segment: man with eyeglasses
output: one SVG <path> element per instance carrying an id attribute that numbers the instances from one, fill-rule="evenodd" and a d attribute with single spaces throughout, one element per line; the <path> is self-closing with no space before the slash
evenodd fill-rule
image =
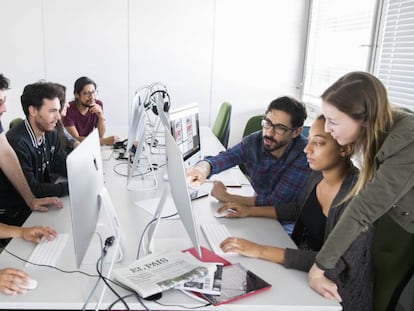
<path id="1" fill-rule="evenodd" d="M 77 79 L 74 84 L 74 92 L 75 100 L 69 103 L 66 115 L 62 120 L 65 127 L 72 137 L 79 141 L 81 141 L 92 132 L 94 128 L 98 128 L 101 145 L 111 145 L 117 140 L 116 136 L 103 137 L 106 129 L 105 124 L 105 119 L 103 111 L 103 102 L 95 98 L 98 92 L 96 84 L 93 80 L 85 76 L 84 76 Z"/>
<path id="2" fill-rule="evenodd" d="M 8 78 L 7 78 L 2 74 L 0 74 L 0 132 L 1 134 L 4 130 L 1 120 L 1 115 L 2 117 L 3 113 L 7 111 L 5 103 L 6 101 L 6 92 L 9 88 L 9 84 L 10 82 Z"/>
<path id="3" fill-rule="evenodd" d="M 40 198 L 56 196 L 60 197 L 68 194 L 68 182 L 55 183 L 54 175 L 67 176 L 66 167 L 66 155 L 62 150 L 60 137 L 56 129 L 56 124 L 60 118 L 60 112 L 59 91 L 53 83 L 38 82 L 25 86 L 21 99 L 22 108 L 26 116 L 25 120 L 12 127 L 6 134 L 7 139 L 17 156 L 24 174 L 32 192 L 35 196 Z M 9 180 L 2 169 L 0 173 L 0 222 L 20 226 L 30 214 L 32 210 Z"/>
<path id="4" fill-rule="evenodd" d="M 311 171 L 307 162 L 306 156 L 303 150 L 307 143 L 306 138 L 301 135 L 303 124 L 307 116 L 306 109 L 303 104 L 290 97 L 280 97 L 270 103 L 267 109 L 266 114 L 262 122 L 263 130 L 253 133 L 234 146 L 215 156 L 207 157 L 192 168 L 187 169 L 187 176 L 191 185 L 198 185 L 204 182 L 206 178 L 237 165 L 244 164 L 248 173 L 252 187 L 255 191 L 255 196 L 248 197 L 229 193 L 223 183 L 215 181 L 211 194 L 222 202 L 230 202 L 225 206 L 230 209 L 236 204 L 250 207 L 259 206 L 271 206 L 281 203 L 287 203 L 295 201 L 306 182 Z M 293 226 L 287 223 L 284 228 L 290 233 Z M 242 215 L 231 215 L 227 217 L 245 217 Z"/>

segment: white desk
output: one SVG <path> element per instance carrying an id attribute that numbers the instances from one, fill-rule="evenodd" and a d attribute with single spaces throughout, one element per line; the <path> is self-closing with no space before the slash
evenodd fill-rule
<path id="1" fill-rule="evenodd" d="M 342 310 L 337 302 L 324 299 L 307 286 L 307 273 L 288 269 L 273 263 L 241 256 L 234 256 L 227 258 L 234 263 L 239 262 L 273 285 L 270 290 L 218 307 L 207 307 L 200 310 Z M 28 272 L 38 283 L 37 289 L 22 295 L 10 296 L 0 294 L 0 309 L 81 309 L 94 284 L 97 279 L 78 274 L 68 274 L 45 268 L 25 268 L 23 263 L 3 251 L 0 257 L 0 266 L 20 268 Z M 138 201 L 159 196 L 159 191 L 139 191 L 131 192 L 126 189 L 126 177 L 118 175 L 113 171 L 113 166 L 119 162 L 115 160 L 104 161 L 105 183 L 114 204 L 118 211 L 121 225 L 124 235 L 124 261 L 116 265 L 125 265 L 135 260 L 140 233 L 152 217 L 135 203 Z M 242 237 L 263 244 L 286 247 L 296 247 L 276 220 L 258 218 L 228 219 L 217 219 L 212 215 L 218 205 L 217 201 L 210 196 L 192 202 L 198 222 L 224 222 L 234 236 Z M 179 220 L 168 220 L 161 223 L 155 242 L 155 250 L 192 247 Z M 51 225 L 59 232 L 72 233 L 69 200 L 64 197 L 65 206 L 63 210 L 52 210 L 47 213 L 33 213 L 24 225 Z M 163 293 L 162 303 L 166 305 L 184 305 L 190 307 L 201 306 L 201 303 L 175 290 L 171 290 Z M 202 139 L 204 154 L 214 154 L 221 148 L 218 141 L 209 130 L 202 128 Z M 24 258 L 28 258 L 34 246 L 20 239 L 14 239 L 6 249 Z M 76 270 L 73 244 L 70 239 L 58 264 L 63 269 Z M 107 288 L 100 309 L 107 308 L 116 298 Z M 170 306 L 162 306 L 149 301 L 145 304 L 152 310 L 178 310 L 183 308 Z M 88 305 L 88 309 L 94 309 L 102 290 L 102 281 Z M 144 309 L 134 297 L 126 300 L 131 309 Z M 95 264 L 82 264 L 81 270 L 95 274 Z M 230 190 L 251 195 L 252 190 L 249 186 Z M 200 229 L 199 234 L 202 246 L 210 248 Z M 113 309 L 124 309 L 123 305 L 119 302 Z M 126 294 L 124 290 L 118 290 L 121 295 Z M 93 243 L 98 244 L 98 239 L 94 238 Z"/>

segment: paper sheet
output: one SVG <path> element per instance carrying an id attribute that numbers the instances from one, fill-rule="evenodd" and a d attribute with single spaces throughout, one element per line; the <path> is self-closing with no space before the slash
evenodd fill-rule
<path id="1" fill-rule="evenodd" d="M 149 199 L 135 202 L 135 204 L 141 208 L 142 208 L 151 215 L 154 216 L 157 210 L 160 199 L 161 198 L 156 198 L 154 199 Z M 164 217 L 172 215 L 177 213 L 177 211 L 173 200 L 171 196 L 172 195 L 168 195 L 165 202 L 161 215 L 161 217 Z M 173 217 L 168 218 L 171 219 L 177 219 L 180 217 L 177 215 Z"/>

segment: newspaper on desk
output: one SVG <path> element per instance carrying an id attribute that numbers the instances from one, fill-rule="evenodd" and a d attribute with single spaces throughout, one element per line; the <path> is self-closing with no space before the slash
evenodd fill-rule
<path id="1" fill-rule="evenodd" d="M 207 294 L 212 295 L 220 295 L 221 291 L 222 279 L 223 267 L 223 263 L 204 263 L 209 266 L 208 270 L 209 272 L 206 276 L 175 286 L 176 289 L 187 290 L 195 292 Z"/>
<path id="2" fill-rule="evenodd" d="M 190 254 L 177 251 L 158 253 L 149 255 L 132 263 L 128 267 L 116 269 L 113 272 L 116 279 L 137 292 L 141 296 L 144 298 L 161 292 L 174 287 L 180 284 L 204 277 L 208 274 L 210 265 L 200 261 Z"/>

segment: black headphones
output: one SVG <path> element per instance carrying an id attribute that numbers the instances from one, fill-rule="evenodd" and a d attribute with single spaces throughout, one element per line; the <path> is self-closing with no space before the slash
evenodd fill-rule
<path id="1" fill-rule="evenodd" d="M 151 109 L 155 115 L 158 115 L 158 111 L 157 106 L 155 103 L 156 100 L 152 97 L 154 96 L 161 93 L 162 94 L 162 98 L 164 101 L 164 103 L 163 108 L 164 112 L 168 112 L 170 108 L 170 98 L 168 92 L 165 90 L 157 90 L 153 92 L 152 92 L 147 103 L 146 101 L 144 104 L 144 108 L 147 110 Z"/>
<path id="2" fill-rule="evenodd" d="M 143 93 L 144 97 L 143 101 L 144 109 L 147 111 L 151 109 L 154 115 L 158 116 L 159 112 L 157 107 L 157 103 L 160 103 L 161 99 L 163 102 L 163 111 L 168 113 L 170 106 L 170 98 L 165 85 L 159 82 L 155 82 L 151 84 L 142 88 L 141 90 L 145 90 L 148 92 Z"/>
<path id="3" fill-rule="evenodd" d="M 113 145 L 113 149 L 122 149 L 126 150 L 127 143 L 127 139 L 124 139 L 126 140 L 114 142 Z"/>

